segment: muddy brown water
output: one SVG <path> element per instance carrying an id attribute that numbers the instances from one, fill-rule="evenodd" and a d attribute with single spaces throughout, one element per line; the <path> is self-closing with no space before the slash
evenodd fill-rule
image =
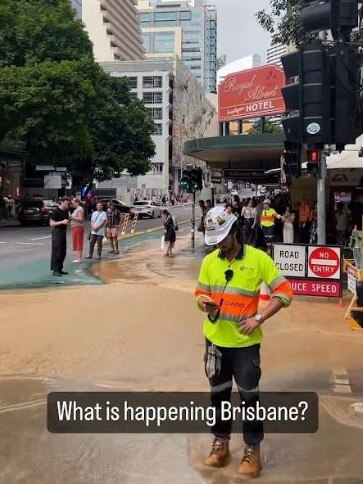
<path id="1" fill-rule="evenodd" d="M 203 253 L 200 248 L 194 255 L 187 250 L 188 240 L 174 258 L 164 258 L 157 247 L 150 245 L 138 249 L 116 262 L 96 264 L 93 269 L 107 284 L 98 286 L 51 289 L 0 294 L 0 484 L 132 484 L 151 483 L 192 484 L 207 483 L 220 484 L 240 482 L 235 472 L 241 455 L 241 440 L 239 436 L 232 437 L 232 461 L 225 469 L 214 471 L 205 470 L 200 463 L 208 448 L 211 439 L 206 435 L 50 434 L 47 429 L 46 398 L 50 391 L 184 391 L 200 391 L 208 389 L 203 368 L 204 341 L 201 332 L 202 319 L 195 307 L 193 291 Z M 332 370 L 336 365 L 357 370 L 361 363 L 361 338 L 348 331 L 341 321 L 344 310 L 332 305 L 302 302 L 280 315 L 266 329 L 267 336 L 263 355 L 266 371 L 263 378 L 264 389 L 309 389 L 329 393 Z M 350 400 L 339 400 L 340 406 L 336 406 L 334 393 L 329 401 L 329 412 L 322 407 L 319 433 L 315 435 L 276 435 L 267 437 L 264 447 L 264 475 L 257 483 L 363 483 L 363 460 L 354 457 L 361 446 L 363 430 L 345 419 Z"/>

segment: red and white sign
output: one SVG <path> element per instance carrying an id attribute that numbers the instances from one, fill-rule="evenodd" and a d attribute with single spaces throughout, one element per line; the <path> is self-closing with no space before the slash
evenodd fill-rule
<path id="1" fill-rule="evenodd" d="M 293 293 L 295 295 L 307 296 L 324 297 L 332 297 L 341 298 L 341 281 L 323 280 L 314 280 L 300 279 L 290 278 L 289 281 L 292 287 Z"/>
<path id="2" fill-rule="evenodd" d="M 308 278 L 322 278 L 339 280 L 341 276 L 341 249 L 338 247 L 326 247 L 324 246 L 320 247 L 308 246 Z"/>
<path id="3" fill-rule="evenodd" d="M 281 92 L 281 88 L 285 85 L 285 76 L 283 70 L 275 65 L 267 65 L 260 67 L 251 69 L 235 73 L 229 75 L 222 81 L 218 87 L 218 107 L 219 121 L 222 122 L 250 118 L 254 118 L 271 115 L 281 114 L 285 112 L 285 107 Z"/>

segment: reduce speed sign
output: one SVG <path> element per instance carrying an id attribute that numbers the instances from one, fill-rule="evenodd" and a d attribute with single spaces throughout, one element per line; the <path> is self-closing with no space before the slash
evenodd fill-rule
<path id="1" fill-rule="evenodd" d="M 339 280 L 341 275 L 341 249 L 338 247 L 314 247 L 310 246 L 308 249 L 308 277 L 313 278 L 322 278 Z"/>

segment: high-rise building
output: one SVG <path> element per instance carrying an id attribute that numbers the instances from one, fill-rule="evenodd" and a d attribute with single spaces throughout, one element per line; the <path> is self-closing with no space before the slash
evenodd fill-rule
<path id="1" fill-rule="evenodd" d="M 217 71 L 217 86 L 222 82 L 227 75 L 249 69 L 261 66 L 262 62 L 261 58 L 259 54 L 251 54 L 241 58 L 227 64 L 226 64 Z"/>
<path id="2" fill-rule="evenodd" d="M 71 0 L 71 3 L 75 10 L 78 18 L 81 19 L 82 19 L 82 0 Z"/>
<path id="3" fill-rule="evenodd" d="M 269 48 L 267 50 L 267 63 L 270 64 L 275 64 L 281 66 L 282 66 L 281 60 L 281 56 L 288 52 L 288 48 L 286 45 L 278 44 L 270 44 Z"/>
<path id="4" fill-rule="evenodd" d="M 177 55 L 193 73 L 196 78 L 204 87 L 207 92 L 216 92 L 217 50 L 217 15 L 216 8 L 212 5 L 206 5 L 204 0 L 196 0 L 188 1 L 182 0 L 177 2 L 157 0 L 153 4 L 148 0 L 139 0 L 140 21 L 147 58 L 159 57 L 167 57 L 173 54 Z"/>
<path id="5" fill-rule="evenodd" d="M 138 19 L 138 12 L 136 6 L 136 0 L 73 0 L 73 4 L 77 8 L 77 3 L 81 3 L 82 19 L 90 39 L 93 44 L 94 55 L 97 62 L 104 62 L 116 60 L 136 60 L 143 59 L 145 53 L 142 43 L 141 32 Z"/>
<path id="6" fill-rule="evenodd" d="M 181 173 L 189 164 L 194 166 L 195 160 L 184 154 L 184 144 L 187 140 L 203 137 L 207 131 L 209 136 L 218 136 L 218 125 L 215 106 L 208 100 L 204 89 L 182 62 L 174 55 L 168 59 L 164 57 L 159 59 L 155 58 L 141 61 L 100 63 L 107 73 L 115 77 L 126 77 L 133 95 L 143 101 L 148 109 L 155 123 L 155 132 L 153 136 L 156 152 L 151 162 L 150 172 L 144 176 L 132 177 L 125 173 L 118 179 L 114 179 L 100 184 L 100 188 L 117 188 L 119 194 L 125 200 L 132 201 L 132 196 L 145 197 L 168 195 L 170 190 L 174 193 L 178 193 Z"/>

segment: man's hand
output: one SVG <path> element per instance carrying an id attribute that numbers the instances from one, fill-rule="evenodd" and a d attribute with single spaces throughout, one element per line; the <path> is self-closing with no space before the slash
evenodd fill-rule
<path id="1" fill-rule="evenodd" d="M 215 302 L 211 301 L 207 301 L 203 303 L 203 308 L 204 312 L 208 313 L 209 315 L 213 317 L 216 313 L 218 309 L 218 305 Z"/>
<path id="2" fill-rule="evenodd" d="M 249 335 L 253 333 L 261 324 L 260 322 L 256 321 L 257 320 L 253 318 L 249 318 L 247 319 L 242 321 L 238 323 L 240 333 Z"/>
<path id="3" fill-rule="evenodd" d="M 64 219 L 62 222 L 62 224 L 66 225 L 70 222 L 69 221 L 68 219 Z"/>

